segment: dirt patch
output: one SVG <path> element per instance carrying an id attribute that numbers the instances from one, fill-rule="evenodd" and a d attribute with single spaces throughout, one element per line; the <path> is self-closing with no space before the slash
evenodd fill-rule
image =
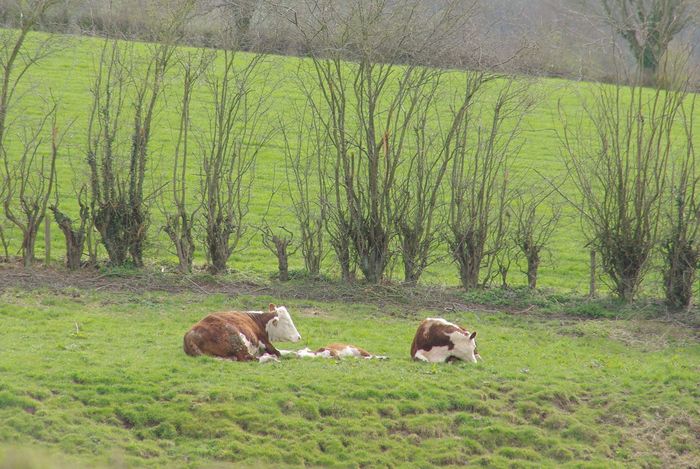
<path id="1" fill-rule="evenodd" d="M 266 296 L 289 299 L 374 305 L 387 315 L 404 318 L 417 318 L 422 310 L 443 311 L 447 314 L 470 312 L 489 314 L 506 313 L 533 321 L 559 321 L 564 335 L 579 335 L 571 325 L 597 320 L 564 308 L 561 312 L 546 311 L 515 297 L 510 304 L 492 305 L 465 301 L 463 290 L 457 287 L 429 286 L 408 286 L 398 283 L 386 282 L 380 285 L 370 285 L 359 282 L 350 284 L 323 280 L 294 280 L 286 283 L 261 280 L 251 281 L 248 277 L 240 279 L 236 273 L 213 277 L 202 270 L 186 275 L 154 266 L 136 270 L 103 270 L 92 268 L 70 271 L 59 267 L 39 265 L 27 270 L 18 262 L 0 263 L 0 294 L 9 289 L 38 290 L 76 298 L 90 292 L 123 292 L 137 295 L 149 292 L 190 293 L 206 295 L 221 294 L 231 297 L 244 296 Z M 685 317 L 677 316 L 637 322 L 653 329 L 655 324 L 666 324 L 668 330 L 683 330 L 684 340 L 700 340 L 700 315 L 694 310 Z M 631 344 L 648 337 L 641 326 L 634 332 L 628 331 L 621 325 L 614 339 Z M 313 317 L 324 313 L 310 305 L 302 312 Z"/>
<path id="2" fill-rule="evenodd" d="M 682 468 L 700 467 L 700 460 L 691 449 L 700 444 L 700 422 L 686 414 L 681 416 L 661 417 L 654 418 L 647 416 L 638 420 L 635 425 L 629 428 L 634 449 L 635 457 L 648 454 L 652 454 L 661 460 L 661 467 L 675 467 Z"/>
<path id="3" fill-rule="evenodd" d="M 381 308 L 410 305 L 413 309 L 395 308 L 402 311 L 413 312 L 418 308 L 441 309 L 447 312 L 472 311 L 485 312 L 498 312 L 488 306 L 475 304 L 464 304 L 458 295 L 459 290 L 436 287 L 409 287 L 398 284 L 370 285 L 359 283 L 350 285 L 324 281 L 314 281 L 279 283 L 262 283 L 233 279 L 228 276 L 214 277 L 202 272 L 185 275 L 179 273 L 146 268 L 132 271 L 101 271 L 92 267 L 73 272 L 62 268 L 39 266 L 27 270 L 17 263 L 0 263 L 0 293 L 9 289 L 46 290 L 58 294 L 79 297 L 83 293 L 99 291 L 111 292 L 144 293 L 151 291 L 172 293 L 223 294 L 234 297 L 241 295 L 264 295 L 302 300 L 333 301 L 352 303 L 375 304 Z M 316 315 L 321 314 L 320 310 L 310 307 L 303 314 Z M 498 311 L 509 311 L 508 307 L 499 307 Z"/>

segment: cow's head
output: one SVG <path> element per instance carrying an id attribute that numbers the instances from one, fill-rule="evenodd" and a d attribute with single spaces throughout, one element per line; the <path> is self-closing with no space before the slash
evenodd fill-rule
<path id="1" fill-rule="evenodd" d="M 277 314 L 266 324 L 266 331 L 270 340 L 273 341 L 281 341 L 298 342 L 301 338 L 285 306 L 275 306 L 272 302 L 269 306 L 269 311 Z"/>
<path id="2" fill-rule="evenodd" d="M 469 332 L 463 329 L 449 335 L 454 345 L 454 349 L 453 352 L 455 356 L 462 360 L 476 362 L 478 358 L 481 358 L 478 353 L 475 340 L 477 333 L 475 332 Z"/>
<path id="3" fill-rule="evenodd" d="M 473 332 L 472 335 L 472 340 L 474 340 L 474 351 L 473 351 L 475 359 L 480 360 L 482 360 L 482 358 L 478 351 L 475 340 L 476 334 L 476 332 Z"/>

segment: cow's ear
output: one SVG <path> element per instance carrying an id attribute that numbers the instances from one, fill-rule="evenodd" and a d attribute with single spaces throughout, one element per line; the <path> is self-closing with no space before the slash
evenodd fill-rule
<path id="1" fill-rule="evenodd" d="M 474 333 L 473 331 L 469 337 L 470 340 L 474 339 L 476 337 L 477 333 L 475 330 Z"/>
<path id="2" fill-rule="evenodd" d="M 269 312 L 276 312 L 276 308 L 275 304 L 271 303 L 269 305 Z"/>

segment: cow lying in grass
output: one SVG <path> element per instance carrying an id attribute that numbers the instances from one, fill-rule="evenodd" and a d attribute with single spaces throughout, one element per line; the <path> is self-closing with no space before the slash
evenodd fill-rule
<path id="1" fill-rule="evenodd" d="M 236 361 L 246 361 L 257 360 L 262 361 L 275 360 L 280 356 L 280 352 L 272 345 L 271 341 L 285 341 L 298 342 L 301 338 L 285 306 L 276 306 L 270 303 L 268 312 L 257 311 L 245 312 L 224 312 L 210 314 L 193 326 L 184 336 L 184 350 L 188 355 L 195 356 L 203 354 Z"/>
<path id="2" fill-rule="evenodd" d="M 284 352 L 285 355 L 292 355 L 301 358 L 311 357 L 312 358 L 333 358 L 340 359 L 350 357 L 369 359 L 387 359 L 387 356 L 374 355 L 359 347 L 353 345 L 338 343 L 333 343 L 312 352 L 308 347 L 295 352 L 289 351 Z"/>
<path id="3" fill-rule="evenodd" d="M 471 333 L 465 329 L 440 318 L 427 318 L 420 323 L 413 340 L 411 347 L 411 357 L 415 360 L 431 362 L 448 362 L 456 360 L 475 362 L 480 358 L 476 346 L 476 332 Z"/>

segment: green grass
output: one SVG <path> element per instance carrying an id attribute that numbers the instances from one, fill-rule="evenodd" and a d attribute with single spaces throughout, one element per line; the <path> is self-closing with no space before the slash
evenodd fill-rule
<path id="1" fill-rule="evenodd" d="M 65 36 L 57 36 L 61 42 L 61 49 L 30 69 L 22 88 L 26 95 L 14 110 L 13 117 L 30 118 L 38 116 L 42 105 L 41 97 L 51 94 L 60 100 L 60 122 L 66 123 L 75 119 L 58 165 L 60 192 L 67 195 L 61 206 L 70 213 L 75 213 L 74 188 L 82 182 L 86 172 L 85 155 L 86 129 L 91 102 L 90 89 L 94 76 L 95 64 L 102 42 L 96 39 Z M 571 116 L 580 114 L 581 97 L 592 91 L 595 85 L 552 79 L 545 79 L 533 82 L 532 92 L 537 98 L 537 105 L 524 121 L 525 139 L 520 158 L 515 162 L 511 178 L 522 187 L 545 184 L 533 170 L 554 179 L 563 174 L 564 168 L 560 158 L 560 145 L 555 131 L 562 129 L 556 105 L 561 100 L 562 110 Z M 588 254 L 579 221 L 569 209 L 553 238 L 549 256 L 544 257 L 539 285 L 566 290 L 586 291 L 587 285 Z M 169 165 L 177 133 L 177 110 L 180 92 L 174 67 L 168 83 L 153 132 L 151 165 L 148 183 L 151 187 L 159 187 L 169 173 Z M 278 114 L 290 123 L 293 119 L 293 102 L 303 99 L 295 75 L 298 69 L 309 65 L 308 60 L 291 57 L 269 56 L 264 66 L 269 73 L 268 85 L 272 87 L 270 122 L 277 122 Z M 278 132 L 263 149 L 256 168 L 253 197 L 248 222 L 252 225 L 259 223 L 266 210 L 272 187 L 284 181 L 283 136 Z M 232 256 L 229 266 L 237 271 L 267 277 L 276 270 L 276 262 L 272 254 L 263 247 L 259 235 L 251 228 L 246 249 Z M 154 206 L 147 260 L 158 265 L 174 265 L 175 259 L 166 236 L 160 229 L 164 218 Z M 456 267 L 449 262 L 446 246 L 436 253 L 444 259 L 432 265 L 421 280 L 430 284 L 453 285 L 458 283 Z M 279 220 L 279 224 L 295 229 L 295 222 L 286 204 L 287 198 L 282 190 L 271 206 L 270 218 Z M 204 91 L 200 89 L 193 102 L 192 116 L 194 127 L 206 127 L 205 117 L 207 112 Z M 59 231 L 54 225 L 52 233 L 54 260 L 61 255 L 64 243 Z M 18 250 L 21 243 L 17 229 L 9 228 L 14 252 Z M 525 276 L 514 267 L 510 281 L 517 285 L 525 283 Z M 198 188 L 196 160 L 191 158 L 192 166 L 190 188 Z M 334 277 L 338 274 L 329 255 L 325 265 L 325 273 Z M 390 265 L 389 275 L 400 280 L 402 272 L 399 263 Z M 299 270 L 304 266 L 298 253 L 290 260 L 290 268 Z M 647 291 L 657 292 L 659 287 L 658 277 L 653 277 L 647 284 Z M 39 234 L 37 256 L 43 256 L 43 233 Z M 203 251 L 200 243 L 196 259 L 200 265 L 204 263 Z M 447 82 L 456 82 L 460 72 L 454 72 Z M 10 134 L 10 147 L 17 144 L 15 137 Z M 0 222 L 10 227 L 2 216 Z M 241 53 L 240 60 L 250 57 Z M 145 50 L 139 43 L 136 50 Z"/>
<path id="2" fill-rule="evenodd" d="M 268 297 L 151 293 L 82 293 L 77 290 L 33 291 L 10 289 L 0 295 L 0 467 L 26 467 L 121 465 L 174 467 L 249 466 L 384 466 L 417 467 L 480 465 L 500 467 L 697 467 L 700 462 L 700 387 L 700 345 L 691 331 L 666 323 L 632 320 L 562 320 L 475 311 L 452 313 L 397 306 L 290 301 Z M 278 344 L 281 348 L 314 347 L 345 340 L 391 358 L 387 361 L 284 360 L 276 364 L 238 363 L 185 356 L 181 343 L 184 332 L 207 312 L 224 309 L 258 309 L 271 301 L 286 303 L 304 340 L 298 344 Z M 415 363 L 408 358 L 408 349 L 419 318 L 440 315 L 477 330 L 482 363 L 446 365 Z"/>

